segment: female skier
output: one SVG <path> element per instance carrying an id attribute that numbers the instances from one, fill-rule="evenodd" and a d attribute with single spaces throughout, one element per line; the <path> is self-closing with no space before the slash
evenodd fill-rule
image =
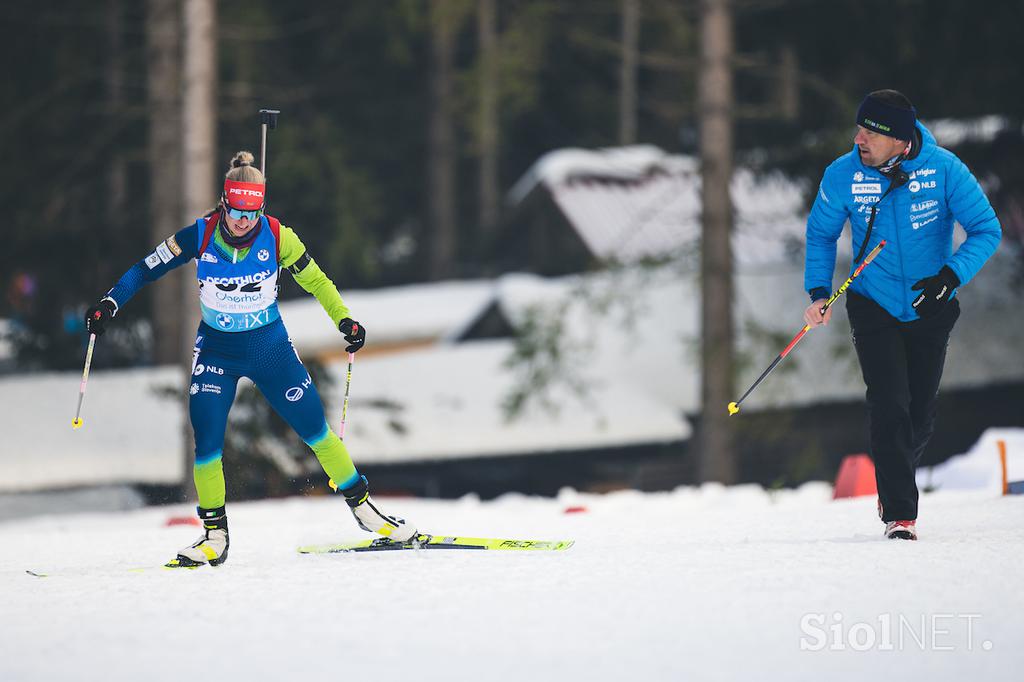
<path id="1" fill-rule="evenodd" d="M 358 473 L 342 440 L 328 427 L 317 391 L 294 348 L 278 312 L 277 300 L 279 267 L 287 268 L 304 289 L 315 296 L 348 343 L 347 352 L 357 352 L 365 342 L 365 329 L 353 319 L 333 282 L 322 272 L 294 231 L 265 213 L 265 179 L 250 152 L 241 151 L 232 159 L 218 209 L 161 242 L 152 253 L 131 267 L 98 303 L 86 311 L 87 330 L 101 336 L 107 324 L 139 289 L 189 260 L 196 259 L 201 316 L 193 353 L 189 412 L 196 439 L 194 479 L 198 496 L 198 513 L 206 531 L 195 543 L 181 550 L 169 566 L 190 567 L 221 564 L 227 559 L 229 546 L 222 454 L 227 418 L 240 376 L 249 377 L 278 412 L 314 452 L 322 466 L 342 494 L 361 528 L 404 542 L 416 536 L 416 527 L 403 520 L 383 514 L 369 497 L 367 479 Z"/>

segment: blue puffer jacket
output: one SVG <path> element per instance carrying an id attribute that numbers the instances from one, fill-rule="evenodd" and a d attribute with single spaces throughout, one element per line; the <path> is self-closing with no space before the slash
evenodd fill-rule
<path id="1" fill-rule="evenodd" d="M 918 318 L 911 304 L 918 293 L 910 287 L 920 279 L 934 275 L 946 264 L 953 270 L 963 285 L 970 281 L 996 249 L 1001 238 L 1001 229 L 993 209 L 974 176 L 954 154 L 938 146 L 933 136 L 922 124 L 917 123 L 922 139 L 921 149 L 915 158 L 904 161 L 901 168 L 911 177 L 907 184 L 893 190 L 880 202 L 866 253 L 882 240 L 888 242 L 873 262 L 862 271 L 849 289 L 877 302 L 896 318 L 906 322 Z M 831 290 L 836 257 L 836 244 L 847 218 L 851 223 L 854 255 L 859 252 L 866 233 L 870 209 L 889 186 L 889 180 L 876 170 L 861 163 L 856 145 L 853 150 L 837 159 L 826 169 L 807 223 L 806 235 L 805 288 L 809 293 L 818 287 Z M 967 240 L 952 254 L 953 220 L 963 225 Z"/>

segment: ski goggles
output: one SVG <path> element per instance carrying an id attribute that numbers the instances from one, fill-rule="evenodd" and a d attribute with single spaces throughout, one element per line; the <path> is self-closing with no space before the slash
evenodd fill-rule
<path id="1" fill-rule="evenodd" d="M 262 209 L 250 210 L 237 209 L 225 204 L 225 213 L 233 219 L 238 220 L 243 218 L 247 218 L 251 221 L 255 221 L 262 213 Z"/>

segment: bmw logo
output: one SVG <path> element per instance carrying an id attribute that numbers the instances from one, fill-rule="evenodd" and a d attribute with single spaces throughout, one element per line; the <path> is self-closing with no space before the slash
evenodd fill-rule
<path id="1" fill-rule="evenodd" d="M 288 389 L 285 394 L 286 399 L 291 402 L 295 402 L 299 400 L 303 397 L 304 392 L 302 388 L 297 386 Z"/>
<path id="2" fill-rule="evenodd" d="M 257 258 L 262 262 L 267 261 L 270 257 L 269 251 L 266 249 L 261 249 L 257 254 Z"/>
<path id="3" fill-rule="evenodd" d="M 224 329 L 231 329 L 234 325 L 234 319 L 230 315 L 223 313 L 218 315 L 216 319 L 218 326 Z"/>

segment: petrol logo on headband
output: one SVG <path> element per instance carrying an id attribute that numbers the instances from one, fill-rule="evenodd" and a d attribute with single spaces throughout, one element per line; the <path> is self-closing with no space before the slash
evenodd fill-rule
<path id="1" fill-rule="evenodd" d="M 240 195 L 248 197 L 256 197 L 263 198 L 263 192 L 255 190 L 244 189 L 240 188 L 232 187 L 228 190 L 229 197 L 231 195 Z"/>
<path id="2" fill-rule="evenodd" d="M 265 186 L 258 183 L 241 182 L 230 180 L 225 180 L 224 187 L 224 199 L 229 207 L 244 210 L 256 210 L 263 207 L 265 198 Z"/>

